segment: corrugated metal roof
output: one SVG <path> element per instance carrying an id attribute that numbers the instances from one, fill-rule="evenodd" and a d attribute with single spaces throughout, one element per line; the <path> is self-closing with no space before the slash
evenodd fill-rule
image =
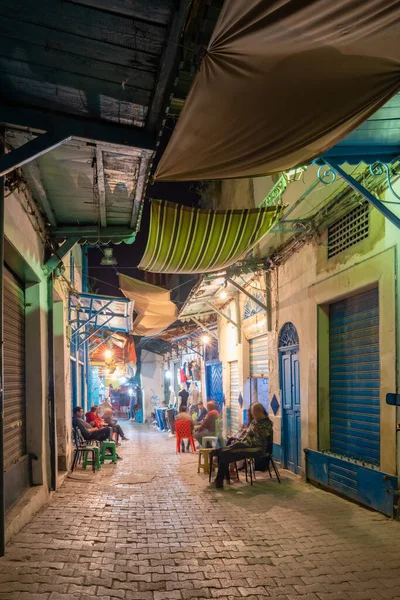
<path id="1" fill-rule="evenodd" d="M 371 117 L 340 142 L 323 155 L 322 157 L 340 159 L 345 160 L 353 164 L 363 161 L 370 163 L 379 160 L 390 162 L 400 156 L 400 94 L 397 94 Z"/>
<path id="2" fill-rule="evenodd" d="M 12 149 L 19 148 L 44 132 L 63 130 L 71 140 L 23 166 L 23 176 L 31 190 L 33 196 L 58 240 L 76 234 L 81 226 L 92 226 L 111 240 L 112 227 L 122 228 L 114 239 L 124 239 L 137 230 L 141 203 L 157 144 L 157 135 L 162 123 L 181 55 L 180 39 L 184 28 L 191 0 L 138 0 L 134 2 L 106 0 L 15 0 L 4 0 L 0 5 L 0 32 L 2 39 L 0 54 L 0 119 L 7 127 L 6 139 Z"/>

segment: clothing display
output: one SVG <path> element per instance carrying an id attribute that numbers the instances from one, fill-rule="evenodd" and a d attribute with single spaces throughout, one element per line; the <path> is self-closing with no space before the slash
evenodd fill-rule
<path id="1" fill-rule="evenodd" d="M 186 383 L 187 379 L 187 378 L 184 367 L 183 369 L 182 367 L 180 370 L 180 382 L 182 383 Z"/>
<path id="2" fill-rule="evenodd" d="M 187 406 L 188 402 L 189 394 L 187 391 L 188 390 L 181 390 L 178 395 L 179 399 L 179 410 L 181 410 L 182 406 Z"/>
<path id="3" fill-rule="evenodd" d="M 200 365 L 197 363 L 196 362 L 193 366 L 192 373 L 193 371 L 193 379 L 196 381 L 200 381 L 201 379 L 201 372 Z"/>
<path id="4" fill-rule="evenodd" d="M 197 405 L 199 401 L 200 397 L 200 394 L 197 388 L 194 389 L 190 391 L 189 400 L 190 405 Z"/>

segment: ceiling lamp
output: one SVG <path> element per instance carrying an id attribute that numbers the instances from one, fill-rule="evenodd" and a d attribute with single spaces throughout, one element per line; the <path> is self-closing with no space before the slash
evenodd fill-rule
<path id="1" fill-rule="evenodd" d="M 113 248 L 106 248 L 104 250 L 103 249 L 104 255 L 100 263 L 103 266 L 113 266 L 117 264 L 117 260 L 116 259 L 113 255 Z"/>

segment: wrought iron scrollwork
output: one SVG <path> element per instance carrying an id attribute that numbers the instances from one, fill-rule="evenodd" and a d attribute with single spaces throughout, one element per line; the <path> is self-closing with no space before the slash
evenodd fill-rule
<path id="1" fill-rule="evenodd" d="M 386 163 L 378 161 L 368 167 L 372 176 L 376 177 L 386 175 L 386 182 L 389 189 L 396 199 L 400 201 L 400 197 L 394 190 L 391 183 L 391 172 L 389 167 Z M 398 202 L 393 202 L 381 200 L 382 202 L 389 203 L 398 204 Z"/>
<path id="2" fill-rule="evenodd" d="M 293 346 L 299 346 L 299 339 L 297 331 L 295 327 L 292 322 L 287 322 L 282 326 L 279 337 L 279 348 L 283 348 Z"/>
<path id="3" fill-rule="evenodd" d="M 327 165 L 321 165 L 318 170 L 317 175 L 319 181 L 325 185 L 328 185 L 332 183 L 336 180 L 337 176 L 337 174 L 334 169 Z"/>

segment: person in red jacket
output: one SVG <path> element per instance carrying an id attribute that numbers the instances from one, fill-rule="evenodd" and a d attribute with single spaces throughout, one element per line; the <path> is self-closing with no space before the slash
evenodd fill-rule
<path id="1" fill-rule="evenodd" d="M 214 401 L 208 401 L 207 404 L 207 414 L 202 422 L 198 428 L 196 428 L 195 439 L 202 445 L 202 438 L 205 436 L 215 436 L 215 424 L 216 420 L 220 418 L 220 414 L 217 409 Z"/>
<path id="2" fill-rule="evenodd" d="M 102 419 L 98 413 L 98 406 L 94 405 L 92 405 L 90 411 L 86 412 L 85 416 L 86 422 L 90 424 L 93 428 L 100 429 L 101 429 L 106 426 L 108 426 L 106 422 Z"/>

